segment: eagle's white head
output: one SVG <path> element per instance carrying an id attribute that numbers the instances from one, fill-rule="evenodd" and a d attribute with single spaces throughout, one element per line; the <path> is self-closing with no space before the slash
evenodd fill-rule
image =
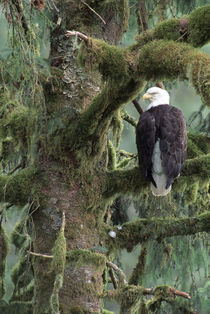
<path id="1" fill-rule="evenodd" d="M 158 87 L 150 87 L 143 96 L 143 100 L 149 99 L 150 103 L 146 110 L 148 110 L 152 107 L 165 104 L 169 104 L 170 97 L 167 91 Z"/>

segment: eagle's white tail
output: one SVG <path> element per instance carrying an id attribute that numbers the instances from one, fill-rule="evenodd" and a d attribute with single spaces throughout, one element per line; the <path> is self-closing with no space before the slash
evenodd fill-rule
<path id="1" fill-rule="evenodd" d="M 159 138 L 155 144 L 153 152 L 152 161 L 153 162 L 152 175 L 155 182 L 156 182 L 157 188 L 151 183 L 151 190 L 154 196 L 163 196 L 167 195 L 170 191 L 171 190 L 171 186 L 167 189 L 166 190 L 167 177 L 162 166 L 162 162 L 160 156 Z"/>

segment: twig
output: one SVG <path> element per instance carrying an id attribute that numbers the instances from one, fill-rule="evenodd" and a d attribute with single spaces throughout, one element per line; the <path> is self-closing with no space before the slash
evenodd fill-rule
<path id="1" fill-rule="evenodd" d="M 66 34 L 67 37 L 72 36 L 77 36 L 86 41 L 87 43 L 88 41 L 88 37 L 82 33 L 81 33 L 77 31 L 67 31 Z"/>
<path id="2" fill-rule="evenodd" d="M 114 289 L 118 289 L 116 288 L 118 287 L 117 280 L 114 275 L 113 269 L 110 268 L 109 273 L 111 279 Z"/>
<path id="3" fill-rule="evenodd" d="M 172 288 L 170 287 L 169 289 L 171 293 L 173 293 L 175 295 L 181 296 L 188 299 L 191 299 L 190 295 L 188 293 L 178 290 L 174 288 Z"/>
<path id="4" fill-rule="evenodd" d="M 164 86 L 163 82 L 157 82 L 156 85 L 158 87 L 165 90 L 165 86 Z"/>
<path id="5" fill-rule="evenodd" d="M 135 107 L 141 116 L 143 114 L 143 110 L 140 105 L 136 99 L 135 99 L 132 101 Z"/>
<path id="6" fill-rule="evenodd" d="M 48 258 L 52 259 L 54 257 L 52 255 L 48 255 L 39 253 L 35 253 L 35 252 L 28 251 L 29 254 L 39 257 Z"/>
<path id="7" fill-rule="evenodd" d="M 106 25 L 106 23 L 104 19 L 92 8 L 85 2 L 82 0 L 80 1 L 85 5 L 97 16 L 98 16 L 101 21 Z"/>
<path id="8" fill-rule="evenodd" d="M 19 164 L 7 173 L 9 174 L 7 175 L 12 175 L 16 170 L 22 167 L 22 162 Z"/>
<path id="9" fill-rule="evenodd" d="M 185 31 L 175 42 L 176 42 L 182 39 L 188 32 L 189 31 Z"/>
<path id="10" fill-rule="evenodd" d="M 125 285 L 127 283 L 125 274 L 124 273 L 118 266 L 113 263 L 108 261 L 106 264 L 108 266 L 114 269 L 116 272 L 118 276 L 119 280 L 119 287 L 121 287 Z"/>

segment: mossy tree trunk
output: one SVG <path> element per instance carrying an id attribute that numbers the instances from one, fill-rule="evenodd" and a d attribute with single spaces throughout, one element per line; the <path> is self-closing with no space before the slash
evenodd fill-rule
<path id="1" fill-rule="evenodd" d="M 209 56 L 193 48 L 203 46 L 209 39 L 209 26 L 210 6 L 196 10 L 184 21 L 188 32 L 183 37 L 179 19 L 170 20 L 158 25 L 154 29 L 141 34 L 134 45 L 125 49 L 112 45 L 118 43 L 128 25 L 128 4 L 126 0 L 90 1 L 65 0 L 53 2 L 50 19 L 54 22 L 50 36 L 50 74 L 37 65 L 33 80 L 34 85 L 27 88 L 33 90 L 33 101 L 27 103 L 28 92 L 15 96 L 22 87 L 22 81 L 27 85 L 31 73 L 21 73 L 23 79 L 11 81 L 9 71 L 0 63 L 4 74 L 2 82 L 1 137 L 2 173 L 0 177 L 0 201 L 10 206 L 17 205 L 25 208 L 27 215 L 13 233 L 13 242 L 21 247 L 27 256 L 26 262 L 30 264 L 31 275 L 26 286 L 20 284 L 17 279 L 21 276 L 26 276 L 24 267 L 18 266 L 13 275 L 16 288 L 11 302 L 23 302 L 22 313 L 29 311 L 36 313 L 98 313 L 102 312 L 103 278 L 111 252 L 121 248 L 132 250 L 135 245 L 149 239 L 158 239 L 174 235 L 192 234 L 209 230 L 209 213 L 193 218 L 170 220 L 142 220 L 125 224 L 121 230 L 115 230 L 116 238 L 111 239 L 108 234 L 110 227 L 104 223 L 104 217 L 114 198 L 121 194 L 137 195 L 148 188 L 148 184 L 142 176 L 139 167 L 115 169 L 115 148 L 108 140 L 109 131 L 113 127 L 121 128 L 120 110 L 123 105 L 134 98 L 143 88 L 147 81 L 179 78 L 191 80 L 196 90 L 201 96 L 204 103 L 208 104 L 210 95 L 209 81 Z M 189 140 L 189 151 L 193 158 L 187 161 L 180 179 L 174 188 L 189 191 L 189 178 L 195 180 L 198 188 L 208 184 L 206 177 L 208 171 L 209 159 L 204 136 L 201 141 Z M 17 29 L 16 34 L 22 34 L 23 50 L 33 46 L 33 34 L 29 27 L 29 23 L 19 0 L 19 5 L 11 6 L 11 19 Z M 143 288 L 130 285 L 119 289 L 117 297 L 129 311 L 133 308 L 143 307 L 142 294 L 147 293 Z M 79 54 L 75 40 L 66 36 L 66 30 L 75 30 L 86 35 L 88 40 L 76 38 L 80 43 Z M 32 10 L 42 10 L 43 3 L 35 2 Z M 96 252 L 95 248 L 103 246 L 108 249 L 108 253 Z M 6 238 L 3 231 L 0 246 L 6 248 Z M 167 297 L 172 294 L 166 287 Z M 198 29 L 202 29 L 202 34 L 197 35 Z M 5 271 L 1 271 L 0 276 L 3 277 Z M 86 67 L 87 73 L 81 66 Z"/>

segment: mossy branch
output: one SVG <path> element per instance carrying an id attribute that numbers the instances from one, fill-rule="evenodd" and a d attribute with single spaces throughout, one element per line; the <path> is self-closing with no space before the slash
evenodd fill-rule
<path id="1" fill-rule="evenodd" d="M 24 205 L 29 200 L 30 196 L 35 195 L 37 196 L 39 192 L 40 185 L 39 184 L 39 173 L 37 169 L 33 168 L 26 168 L 10 176 L 2 174 L 0 176 L 0 201 L 2 202 L 6 202 L 17 205 Z"/>
<path id="2" fill-rule="evenodd" d="M 138 244 L 150 240 L 159 240 L 168 237 L 183 235 L 188 235 L 195 234 L 201 232 L 210 232 L 210 212 L 206 212 L 195 217 L 170 219 L 166 218 L 139 219 L 135 221 L 130 222 L 123 224 L 122 229 L 113 228 L 116 234 L 116 237 L 111 239 L 108 234 L 107 236 L 108 237 L 107 246 L 111 249 L 121 249 L 125 248 L 130 251 Z"/>
<path id="3" fill-rule="evenodd" d="M 112 171 L 108 171 L 106 177 L 106 183 L 104 187 L 104 197 L 109 198 L 121 194 L 130 194 L 138 196 L 143 190 L 149 186 L 149 181 L 144 178 L 141 172 L 141 168 L 135 167 L 134 168 L 125 170 L 117 169 Z M 210 171 L 209 167 L 210 161 L 210 154 L 206 154 L 208 155 L 203 155 L 192 159 L 188 159 L 185 163 L 181 173 L 181 177 L 176 180 L 174 184 L 174 188 L 179 188 L 179 182 L 183 181 L 187 178 L 191 177 L 191 181 L 194 176 L 197 181 L 206 181 L 210 176 Z"/>
<path id="4" fill-rule="evenodd" d="M 166 285 L 164 286 L 158 286 L 154 288 L 145 288 L 141 286 L 127 285 L 123 287 L 116 290 L 109 290 L 104 292 L 103 297 L 118 300 L 121 304 L 121 309 L 122 309 L 120 313 L 134 313 L 141 306 L 141 302 L 143 298 L 143 296 L 148 295 L 154 295 L 154 299 L 148 302 L 144 313 L 152 313 L 148 310 L 156 309 L 156 303 L 160 303 L 163 301 L 170 302 L 177 296 L 181 296 L 187 299 L 191 299 L 188 293 L 178 290 Z"/>
<path id="5" fill-rule="evenodd" d="M 174 18 L 166 20 L 156 25 L 152 30 L 148 30 L 138 36 L 137 40 L 142 46 L 148 42 L 156 39 L 160 39 L 178 41 L 186 42 L 190 44 L 195 47 L 201 47 L 208 43 L 210 39 L 210 4 L 202 7 L 197 8 L 193 11 L 192 11 L 190 15 L 183 18 Z"/>
<path id="6" fill-rule="evenodd" d="M 119 169 L 107 172 L 106 183 L 104 193 L 103 193 L 105 198 L 109 198 L 119 194 L 131 194 L 138 195 L 142 190 L 142 189 L 147 187 L 148 183 L 148 181 L 142 176 L 141 171 L 138 167 L 134 167 L 134 168 L 126 170 L 121 170 Z"/>

